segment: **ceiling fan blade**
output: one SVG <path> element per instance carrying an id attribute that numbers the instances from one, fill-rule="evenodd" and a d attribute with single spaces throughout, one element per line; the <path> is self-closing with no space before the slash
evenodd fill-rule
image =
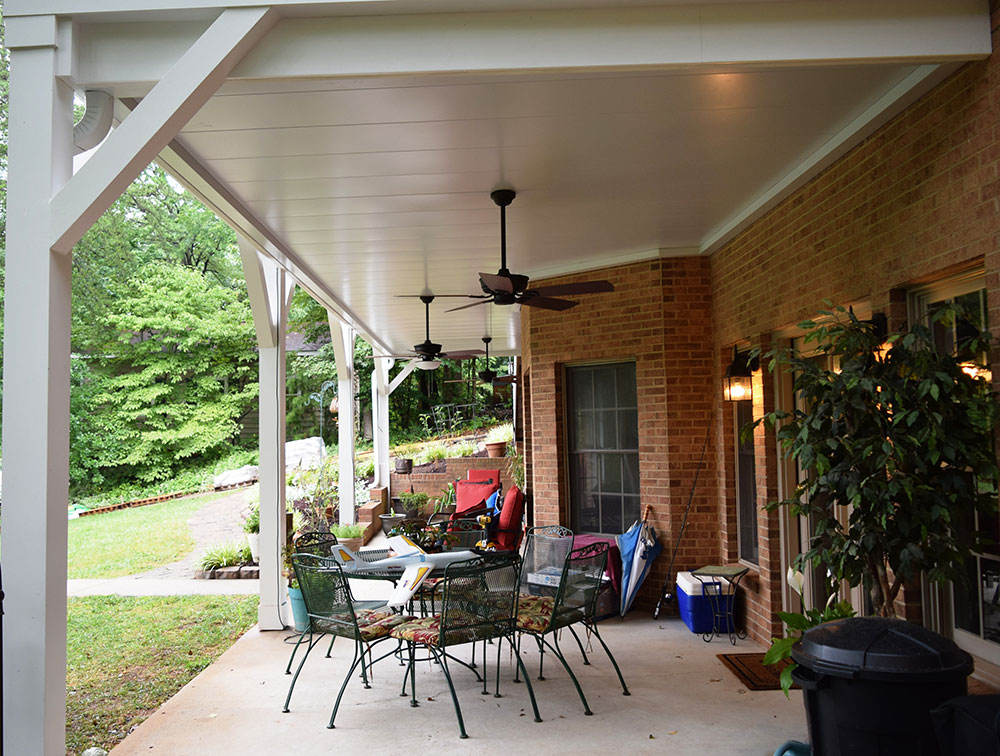
<path id="1" fill-rule="evenodd" d="M 557 311 L 561 311 L 569 309 L 579 304 L 574 301 L 537 296 L 523 299 L 518 301 L 521 305 Z"/>
<path id="2" fill-rule="evenodd" d="M 532 290 L 540 296 L 547 297 L 552 296 L 579 295 L 597 293 L 610 292 L 614 291 L 614 287 L 610 282 L 601 280 L 552 285 L 550 286 L 542 286 Z"/>
<path id="3" fill-rule="evenodd" d="M 477 295 L 455 294 L 435 294 L 432 295 L 435 299 L 440 298 L 482 298 L 489 295 Z M 425 295 L 394 295 L 395 298 L 419 298 Z"/>
<path id="4" fill-rule="evenodd" d="M 479 301 L 446 310 L 445 312 L 451 312 L 461 310 L 480 305 L 485 304 L 492 302 L 492 297 L 488 297 Z"/>
<path id="5" fill-rule="evenodd" d="M 438 357 L 448 359 L 453 359 L 475 358 L 476 356 L 484 354 L 482 350 L 474 349 L 476 350 L 469 350 L 453 351 L 446 353 L 441 353 Z"/>
<path id="6" fill-rule="evenodd" d="M 449 379 L 442 382 L 446 383 L 472 383 L 476 382 L 476 379 Z"/>
<path id="7" fill-rule="evenodd" d="M 495 274 L 479 273 L 480 280 L 490 291 L 499 291 L 509 293 L 514 293 L 514 287 L 512 281 L 507 277 Z"/>
<path id="8" fill-rule="evenodd" d="M 373 358 L 380 359 L 392 359 L 405 360 L 412 359 L 417 356 L 415 353 L 411 353 L 407 354 L 383 355 L 373 355 Z"/>
<path id="9" fill-rule="evenodd" d="M 493 385 L 508 385 L 516 383 L 516 376 L 500 376 L 492 380 Z"/>

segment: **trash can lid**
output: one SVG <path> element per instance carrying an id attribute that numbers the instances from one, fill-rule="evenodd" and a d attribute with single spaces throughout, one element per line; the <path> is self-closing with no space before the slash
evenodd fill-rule
<path id="1" fill-rule="evenodd" d="M 840 677 L 890 681 L 926 681 L 952 679 L 966 676 L 973 671 L 972 657 L 951 640 L 920 626 L 898 619 L 854 617 L 831 621 L 807 630 L 792 649 L 792 660 L 814 671 Z"/>

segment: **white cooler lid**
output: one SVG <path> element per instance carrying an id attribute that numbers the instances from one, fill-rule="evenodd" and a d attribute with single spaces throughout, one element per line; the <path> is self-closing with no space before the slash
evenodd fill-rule
<path id="1" fill-rule="evenodd" d="M 715 578 L 710 581 L 707 578 L 705 583 L 703 583 L 693 576 L 690 571 L 677 572 L 676 584 L 678 588 L 682 590 L 689 596 L 699 596 L 704 595 L 706 586 L 709 590 L 708 592 L 713 594 L 717 592 L 724 578 Z"/>

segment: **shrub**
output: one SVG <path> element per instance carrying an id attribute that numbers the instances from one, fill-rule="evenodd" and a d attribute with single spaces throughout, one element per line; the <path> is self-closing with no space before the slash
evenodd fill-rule
<path id="1" fill-rule="evenodd" d="M 362 537 L 364 533 L 364 528 L 359 524 L 336 524 L 332 526 L 331 531 L 338 539 L 349 538 L 355 538 Z"/>
<path id="2" fill-rule="evenodd" d="M 224 543 L 208 548 L 202 557 L 199 564 L 203 570 L 209 570 L 252 563 L 252 558 L 248 544 Z"/>
<path id="3" fill-rule="evenodd" d="M 251 534 L 258 534 L 260 527 L 259 504 L 250 508 L 250 512 L 244 522 L 243 527 L 244 532 Z"/>

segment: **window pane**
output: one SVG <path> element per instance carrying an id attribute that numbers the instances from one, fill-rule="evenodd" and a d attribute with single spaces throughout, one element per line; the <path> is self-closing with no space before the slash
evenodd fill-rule
<path id="1" fill-rule="evenodd" d="M 584 495 L 577 503 L 575 521 L 573 527 L 574 531 L 587 532 L 600 532 L 600 515 L 597 495 Z"/>
<path id="2" fill-rule="evenodd" d="M 594 369 L 594 395 L 595 407 L 600 408 L 614 408 L 616 405 L 616 393 L 615 368 L 610 366 L 603 366 Z"/>
<path id="3" fill-rule="evenodd" d="M 601 532 L 606 533 L 620 533 L 624 532 L 622 505 L 622 497 L 618 495 L 601 494 L 601 501 L 602 514 L 601 519 Z"/>
<path id="4" fill-rule="evenodd" d="M 601 481 L 601 491 L 621 492 L 622 488 L 622 455 L 614 454 L 602 454 L 603 466 Z"/>
<path id="5" fill-rule="evenodd" d="M 977 566 L 978 559 L 967 560 L 963 574 L 963 579 L 956 580 L 953 584 L 954 592 L 954 602 L 955 626 L 976 635 L 980 635 L 979 609 L 979 598 L 978 594 L 981 590 Z"/>
<path id="6" fill-rule="evenodd" d="M 624 521 L 626 527 L 630 527 L 632 523 L 638 521 L 640 517 L 641 502 L 639 496 L 623 496 L 624 514 Z"/>
<path id="7" fill-rule="evenodd" d="M 618 448 L 623 449 L 638 449 L 638 441 L 637 410 L 619 410 L 617 414 L 618 416 Z"/>
<path id="8" fill-rule="evenodd" d="M 981 568 L 980 583 L 982 587 L 983 605 L 983 639 L 995 642 L 1000 642 L 1000 562 L 990 559 L 984 558 L 980 560 Z"/>
<path id="9" fill-rule="evenodd" d="M 576 417 L 575 429 L 571 429 L 570 436 L 570 448 L 576 450 L 593 449 L 595 446 L 594 411 L 577 411 Z"/>
<path id="10" fill-rule="evenodd" d="M 570 389 L 574 406 L 581 409 L 593 407 L 593 380 L 592 371 L 585 369 L 578 368 L 571 371 Z"/>
<path id="11" fill-rule="evenodd" d="M 633 363 L 617 366 L 616 370 L 617 406 L 628 408 L 637 406 L 635 366 Z"/>
<path id="12" fill-rule="evenodd" d="M 623 454 L 623 471 L 622 492 L 628 494 L 639 494 L 639 462 L 638 453 Z"/>
<path id="13" fill-rule="evenodd" d="M 594 413 L 597 417 L 597 442 L 596 447 L 602 449 L 615 449 L 619 448 L 617 441 L 617 412 L 614 410 L 599 410 Z"/>
<path id="14" fill-rule="evenodd" d="M 740 430 L 753 420 L 752 401 L 741 401 L 734 404 L 734 415 L 736 455 L 736 487 L 738 511 L 739 539 L 739 557 L 756 564 L 758 560 L 756 477 L 753 442 L 752 438 L 743 441 Z"/>

